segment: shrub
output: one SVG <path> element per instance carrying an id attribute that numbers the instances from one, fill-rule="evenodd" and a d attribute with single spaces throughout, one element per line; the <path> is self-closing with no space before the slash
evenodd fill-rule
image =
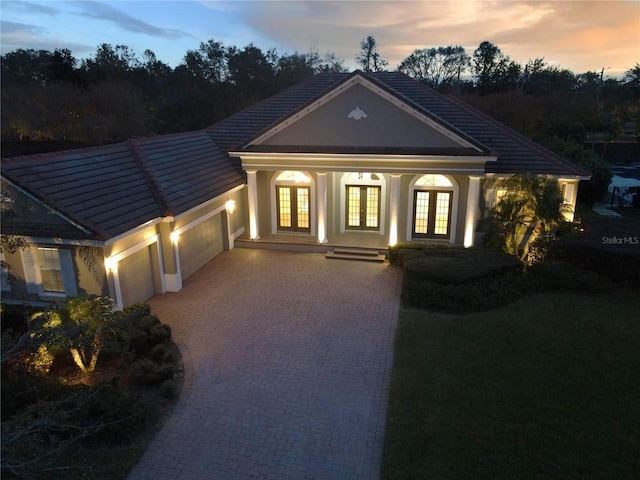
<path id="1" fill-rule="evenodd" d="M 174 357 L 173 353 L 166 343 L 159 343 L 153 347 L 149 355 L 151 359 L 158 363 L 171 363 L 174 361 Z"/>
<path id="2" fill-rule="evenodd" d="M 125 314 L 132 318 L 140 318 L 151 315 L 151 308 L 149 304 L 141 302 L 137 302 L 127 307 L 123 310 Z"/>
<path id="3" fill-rule="evenodd" d="M 154 384 L 172 377 L 174 373 L 174 369 L 173 365 L 167 364 L 159 364 L 148 358 L 138 360 L 132 364 L 132 370 L 134 378 L 139 385 L 147 385 Z"/>
<path id="4" fill-rule="evenodd" d="M 160 366 L 150 359 L 146 358 L 137 361 L 132 364 L 132 370 L 134 378 L 138 384 L 147 385 L 155 383 L 161 380 L 160 371 L 159 373 Z"/>
<path id="5" fill-rule="evenodd" d="M 178 387 L 176 381 L 173 379 L 167 379 L 161 384 L 160 388 L 160 392 L 163 397 L 167 399 L 175 399 L 178 394 Z"/>
<path id="6" fill-rule="evenodd" d="M 138 352 L 142 352 L 146 350 L 148 346 L 148 336 L 146 332 L 142 329 L 134 326 L 129 334 L 129 349 Z"/>
<path id="7" fill-rule="evenodd" d="M 546 262 L 536 264 L 530 267 L 529 271 L 533 277 L 535 284 L 531 286 L 535 291 L 552 293 L 557 292 L 602 293 L 610 292 L 613 288 L 612 284 L 604 277 L 592 271 L 588 270 L 563 262 Z"/>
<path id="8" fill-rule="evenodd" d="M 482 278 L 471 283 L 449 284 L 436 283 L 427 280 L 405 283 L 402 294 L 402 300 L 406 307 L 460 314 L 490 310 L 513 302 L 525 295 L 527 291 L 527 276 L 523 273 L 507 273 L 501 276 Z"/>
<path id="9" fill-rule="evenodd" d="M 149 334 L 151 328 L 161 323 L 159 319 L 155 316 L 151 315 L 147 315 L 140 317 L 136 317 L 134 320 L 134 325 Z"/>
<path id="10" fill-rule="evenodd" d="M 171 329 L 169 325 L 163 324 L 159 324 L 151 327 L 148 334 L 148 345 L 153 346 L 161 343 L 165 343 L 169 341 L 171 337 Z"/>
<path id="11" fill-rule="evenodd" d="M 494 276 L 509 272 L 515 273 L 522 270 L 523 264 L 515 256 L 493 251 L 448 249 L 439 251 L 425 250 L 420 256 L 413 254 L 404 261 L 405 273 L 410 280 L 428 280 L 432 282 L 444 284 L 466 284 L 480 279 Z"/>

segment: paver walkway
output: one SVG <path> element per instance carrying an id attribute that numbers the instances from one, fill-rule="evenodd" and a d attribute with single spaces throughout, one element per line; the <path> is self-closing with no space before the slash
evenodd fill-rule
<path id="1" fill-rule="evenodd" d="M 219 255 L 187 281 L 180 292 L 157 296 L 150 300 L 154 313 L 171 326 L 185 363 L 185 388 L 174 412 L 130 475 L 129 480 L 150 479 L 279 479 L 379 479 L 387 398 L 392 363 L 394 335 L 398 317 L 401 271 L 391 265 L 325 259 L 322 254 L 286 252 L 237 248 Z"/>

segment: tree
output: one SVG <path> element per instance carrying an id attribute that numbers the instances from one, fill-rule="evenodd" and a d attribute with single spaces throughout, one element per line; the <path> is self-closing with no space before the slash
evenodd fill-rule
<path id="1" fill-rule="evenodd" d="M 473 53 L 472 73 L 475 75 L 477 84 L 482 94 L 501 89 L 508 85 L 509 81 L 516 79 L 520 72 L 520 66 L 502 53 L 502 51 L 495 45 L 487 41 L 483 41 Z"/>
<path id="2" fill-rule="evenodd" d="M 505 243 L 505 248 L 508 252 L 520 257 L 523 262 L 526 257 L 530 246 L 540 234 L 548 232 L 552 227 L 564 222 L 564 214 L 570 210 L 569 206 L 563 203 L 563 198 L 558 183 L 554 180 L 534 175 L 514 175 L 497 183 L 497 187 L 507 191 L 492 209 L 492 217 L 502 226 Z M 518 240 L 522 237 L 522 241 Z"/>
<path id="3" fill-rule="evenodd" d="M 90 298 L 85 296 L 68 299 L 62 308 L 36 313 L 31 319 L 41 327 L 33 330 L 31 337 L 38 340 L 41 345 L 47 350 L 54 353 L 65 349 L 70 352 L 75 363 L 84 375 L 94 371 L 101 351 L 108 345 L 119 347 L 121 343 L 126 347 L 126 342 L 121 342 L 124 336 L 120 323 L 122 319 L 120 314 L 114 311 L 112 300 L 107 297 Z"/>
<path id="4" fill-rule="evenodd" d="M 590 205 L 601 200 L 607 192 L 613 176 L 610 163 L 600 158 L 592 151 L 586 148 L 581 144 L 575 141 L 568 139 L 563 139 L 556 136 L 551 136 L 544 139 L 541 143 L 546 147 L 553 151 L 557 154 L 578 165 L 591 173 L 591 179 L 581 181 L 578 191 L 578 199 Z"/>
<path id="5" fill-rule="evenodd" d="M 129 78 L 130 74 L 141 67 L 141 63 L 137 58 L 134 52 L 127 45 L 116 45 L 114 49 L 110 44 L 104 43 L 99 45 L 93 58 L 88 58 L 82 62 L 82 68 L 88 75 L 91 81 L 118 80 Z"/>
<path id="6" fill-rule="evenodd" d="M 227 52 L 229 75 L 229 81 L 236 86 L 240 95 L 244 97 L 247 102 L 252 103 L 265 98 L 273 92 L 273 80 L 275 75 L 277 56 L 274 50 L 270 50 L 265 53 L 262 50 L 251 43 L 242 50 L 232 47 L 228 48 Z"/>
<path id="7" fill-rule="evenodd" d="M 388 66 L 388 62 L 381 57 L 377 51 L 377 44 L 375 38 L 372 36 L 368 36 L 367 38 L 362 40 L 360 44 L 361 50 L 356 56 L 356 61 L 363 71 L 368 72 L 373 72 L 386 71 L 386 67 Z"/>
<path id="8" fill-rule="evenodd" d="M 447 86 L 451 86 L 456 80 L 459 81 L 460 77 L 468 68 L 470 64 L 470 57 L 466 54 L 465 49 L 461 46 L 449 46 L 443 47 L 441 46 L 436 48 L 422 49 L 417 49 L 398 66 L 398 70 L 405 73 L 411 77 L 436 89 L 441 89 Z"/>
<path id="9" fill-rule="evenodd" d="M 640 61 L 634 65 L 635 66 L 626 71 L 623 79 L 626 84 L 631 86 L 640 87 Z"/>
<path id="10" fill-rule="evenodd" d="M 187 68 L 193 75 L 214 83 L 224 82 L 228 77 L 229 73 L 227 63 L 227 51 L 222 43 L 211 39 L 206 42 L 201 42 L 198 50 L 188 50 L 183 60 Z"/>

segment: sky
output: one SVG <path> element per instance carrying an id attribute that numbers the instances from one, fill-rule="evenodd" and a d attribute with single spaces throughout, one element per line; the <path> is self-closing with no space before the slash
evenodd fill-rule
<path id="1" fill-rule="evenodd" d="M 640 62 L 640 0 L 587 0 L 567 1 L 521 0 L 337 1 L 189 1 L 37 1 L 0 0 L 0 46 L 2 55 L 19 48 L 50 50 L 67 47 L 77 59 L 93 56 L 99 44 L 126 45 L 141 59 L 146 48 L 152 50 L 158 59 L 174 67 L 181 63 L 186 52 L 211 39 L 241 48 L 252 43 L 264 50 L 274 48 L 281 53 L 317 51 L 321 54 L 332 52 L 344 60 L 347 67 L 353 70 L 361 40 L 371 34 L 375 37 L 380 55 L 389 62 L 389 68 L 393 69 L 415 49 L 451 45 L 462 45 L 470 56 L 483 40 L 497 45 L 505 55 L 522 64 L 531 59 L 544 58 L 547 63 L 579 73 L 605 70 L 605 76 L 616 77 Z"/>

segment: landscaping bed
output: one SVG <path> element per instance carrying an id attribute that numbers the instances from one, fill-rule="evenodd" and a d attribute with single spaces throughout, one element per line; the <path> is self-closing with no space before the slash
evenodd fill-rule
<path id="1" fill-rule="evenodd" d="M 168 417 L 179 396 L 182 385 L 182 363 L 179 350 L 171 340 L 171 329 L 156 318 L 146 304 L 138 304 L 101 322 L 99 330 L 91 330 L 81 321 L 81 328 L 63 328 L 51 320 L 39 323 L 39 328 L 32 325 L 36 320 L 25 320 L 33 314 L 33 310 L 3 305 L 2 420 L 2 478 L 54 479 L 72 477 L 87 479 L 124 479 L 136 464 L 154 435 Z M 70 352 L 84 338 L 84 354 L 100 346 L 95 368 L 85 372 L 80 370 Z M 81 308 L 91 304 L 92 300 L 82 300 Z M 91 313 L 85 313 L 83 319 L 91 317 Z"/>

